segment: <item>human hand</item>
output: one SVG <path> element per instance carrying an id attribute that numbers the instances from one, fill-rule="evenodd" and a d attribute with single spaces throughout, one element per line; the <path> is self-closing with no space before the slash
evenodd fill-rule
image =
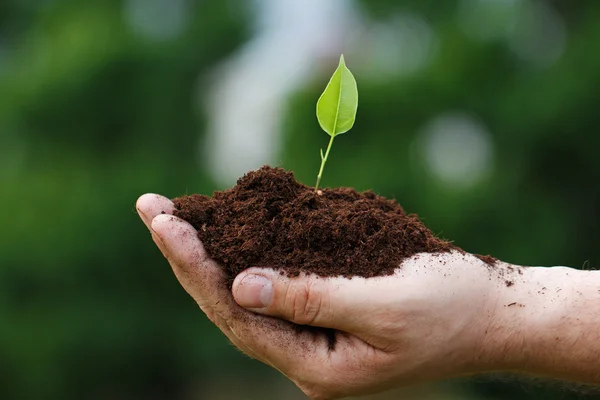
<path id="1" fill-rule="evenodd" d="M 238 275 L 231 291 L 226 288 L 224 271 L 207 255 L 194 228 L 186 222 L 172 215 L 173 203 L 162 196 L 147 194 L 137 201 L 138 212 L 150 231 L 155 242 L 169 262 L 178 280 L 206 314 L 241 351 L 281 371 L 313 399 L 329 399 L 380 391 L 394 386 L 490 370 L 502 362 L 503 354 L 488 344 L 499 299 L 499 290 L 505 280 L 497 279 L 484 263 L 471 255 L 454 252 L 440 255 L 420 254 L 404 262 L 394 275 L 374 278 L 320 278 L 311 275 L 288 278 L 273 270 L 252 268 Z M 337 329 L 335 350 L 329 349 L 327 337 L 313 331 L 299 330 L 291 323 Z"/>

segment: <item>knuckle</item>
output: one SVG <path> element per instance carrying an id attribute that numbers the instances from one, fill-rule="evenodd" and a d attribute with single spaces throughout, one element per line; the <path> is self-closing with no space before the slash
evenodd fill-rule
<path id="1" fill-rule="evenodd" d="M 288 298 L 289 313 L 293 322 L 302 325 L 310 325 L 314 323 L 322 316 L 324 310 L 324 306 L 327 302 L 327 292 L 322 284 L 317 281 L 315 277 L 310 276 L 305 279 L 299 279 L 292 285 L 287 294 Z"/>

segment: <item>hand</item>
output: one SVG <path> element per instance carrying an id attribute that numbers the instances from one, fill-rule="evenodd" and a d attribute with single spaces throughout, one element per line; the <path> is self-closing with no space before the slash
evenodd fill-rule
<path id="1" fill-rule="evenodd" d="M 150 231 L 155 242 L 169 262 L 178 280 L 205 313 L 241 351 L 281 371 L 313 399 L 330 399 L 379 391 L 394 386 L 491 370 L 502 361 L 503 354 L 492 350 L 490 335 L 487 329 L 492 327 L 505 281 L 478 259 L 468 254 L 453 253 L 440 255 L 420 254 L 406 261 L 394 275 L 369 279 L 323 278 L 302 275 L 296 278 L 288 278 L 273 270 L 250 268 L 235 278 L 232 292 L 226 288 L 224 272 L 208 256 L 193 227 L 186 222 L 173 216 L 173 203 L 164 197 L 150 194 L 141 197 L 137 203 L 138 212 Z M 297 330 L 292 323 L 337 329 L 335 350 L 329 350 L 327 336 L 306 330 Z"/>

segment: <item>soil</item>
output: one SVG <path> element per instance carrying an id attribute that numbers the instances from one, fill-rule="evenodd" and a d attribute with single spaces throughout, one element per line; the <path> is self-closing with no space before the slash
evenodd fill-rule
<path id="1" fill-rule="evenodd" d="M 360 193 L 350 188 L 323 189 L 315 194 L 314 188 L 298 183 L 293 174 L 282 169 L 265 166 L 242 177 L 232 189 L 214 193 L 212 197 L 197 194 L 174 199 L 175 215 L 191 223 L 196 229 L 209 255 L 225 269 L 229 288 L 236 275 L 250 267 L 270 267 L 290 276 L 296 276 L 302 273 L 311 273 L 323 277 L 342 276 L 350 278 L 356 276 L 368 278 L 393 274 L 404 260 L 418 253 L 444 253 L 453 250 L 463 251 L 450 242 L 436 237 L 420 220 L 416 214 L 407 214 L 399 204 L 369 191 Z M 481 260 L 491 265 L 497 262 L 492 256 L 480 256 Z M 329 331 L 330 347 L 335 345 L 335 334 Z"/>

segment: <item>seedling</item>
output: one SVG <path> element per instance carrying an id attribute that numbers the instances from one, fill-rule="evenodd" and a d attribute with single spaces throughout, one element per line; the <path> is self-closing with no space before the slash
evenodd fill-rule
<path id="1" fill-rule="evenodd" d="M 330 80 L 324 91 L 317 102 L 316 112 L 317 118 L 321 127 L 326 133 L 330 135 L 330 140 L 324 155 L 322 150 L 320 150 L 321 160 L 321 164 L 315 187 L 315 192 L 317 192 L 322 176 L 325 164 L 327 160 L 335 137 L 348 131 L 353 127 L 355 121 L 358 104 L 358 93 L 356 80 L 351 72 L 346 66 L 344 56 L 341 54 L 339 65 Z"/>

